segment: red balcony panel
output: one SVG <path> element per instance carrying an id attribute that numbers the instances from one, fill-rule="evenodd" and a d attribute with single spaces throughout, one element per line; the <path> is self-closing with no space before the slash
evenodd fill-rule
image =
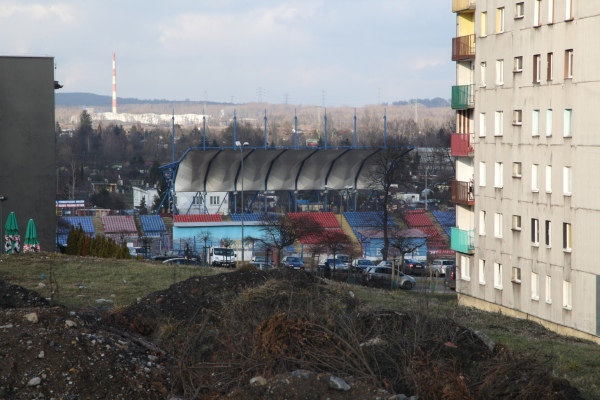
<path id="1" fill-rule="evenodd" d="M 454 61 L 472 59 L 475 57 L 475 34 L 469 35 L 452 38 L 452 60 Z"/>
<path id="2" fill-rule="evenodd" d="M 474 205 L 474 188 L 472 184 L 468 182 L 456 181 L 451 181 L 451 201 L 456 204 L 469 205 Z"/>
<path id="3" fill-rule="evenodd" d="M 451 155 L 457 157 L 465 157 L 474 155 L 474 149 L 471 142 L 471 138 L 472 134 L 455 133 L 451 135 Z"/>

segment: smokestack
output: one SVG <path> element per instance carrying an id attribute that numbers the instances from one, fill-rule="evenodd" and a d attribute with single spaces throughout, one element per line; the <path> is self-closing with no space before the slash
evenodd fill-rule
<path id="1" fill-rule="evenodd" d="M 116 57 L 114 52 L 112 55 L 112 113 L 115 114 L 117 113 L 117 105 L 116 84 Z"/>

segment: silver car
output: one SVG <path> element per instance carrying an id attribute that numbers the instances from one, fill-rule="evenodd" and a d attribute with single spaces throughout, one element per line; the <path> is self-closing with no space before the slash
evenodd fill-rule
<path id="1" fill-rule="evenodd" d="M 385 266 L 375 266 L 367 269 L 365 273 L 366 275 L 367 282 L 372 285 L 382 286 L 391 284 L 392 274 L 392 268 Z M 396 269 L 394 279 L 399 287 L 406 290 L 410 290 L 416 286 L 416 281 L 414 277 L 405 274 Z"/>

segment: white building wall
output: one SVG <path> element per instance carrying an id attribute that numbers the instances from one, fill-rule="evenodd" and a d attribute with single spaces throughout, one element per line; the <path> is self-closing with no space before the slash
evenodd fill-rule
<path id="1" fill-rule="evenodd" d="M 229 201 L 228 192 L 210 192 L 206 193 L 206 197 L 202 192 L 176 192 L 176 202 L 177 208 L 180 214 L 225 214 L 229 213 Z"/>
<path id="2" fill-rule="evenodd" d="M 545 320 L 598 336 L 596 283 L 600 268 L 596 265 L 600 254 L 600 184 L 597 177 L 600 166 L 600 122 L 596 105 L 600 102 L 600 48 L 594 39 L 600 35 L 600 1 L 573 1 L 574 20 L 565 22 L 565 0 L 554 0 L 554 23 L 548 24 L 547 2 L 542 2 L 541 27 L 533 27 L 534 2 L 525 2 L 525 17 L 514 19 L 515 1 L 497 0 L 492 2 L 478 1 L 475 15 L 476 47 L 476 66 L 486 61 L 486 80 L 484 88 L 479 68 L 475 68 L 475 116 L 486 113 L 486 136 L 481 138 L 478 119 L 475 124 L 475 227 L 479 226 L 480 211 L 486 211 L 486 235 L 477 232 L 475 256 L 471 266 L 471 280 L 459 282 L 459 290 L 463 294 L 539 317 Z M 505 7 L 505 33 L 495 33 L 495 12 L 497 7 Z M 574 49 L 573 79 L 565 79 L 565 50 Z M 572 169 L 572 195 L 563 194 L 563 169 L 566 165 Z M 568 251 L 563 248 L 563 226 L 566 222 L 572 226 L 572 248 Z M 564 137 L 564 109 L 572 110 L 572 137 Z M 563 307 L 563 281 L 570 281 L 572 290 L 571 307 Z M 503 188 L 494 188 L 496 162 L 503 163 Z M 501 288 L 494 288 L 494 263 L 503 264 Z M 504 59 L 504 85 L 496 85 L 496 62 Z M 539 299 L 532 299 L 531 272 L 539 275 Z M 479 19 L 482 11 L 487 11 L 487 37 L 480 37 Z M 538 53 L 541 59 L 540 82 L 534 83 L 534 57 Z M 479 187 L 479 162 L 486 162 L 486 187 Z M 532 244 L 532 218 L 539 220 L 539 244 Z M 503 135 L 496 135 L 495 113 L 503 111 Z M 547 81 L 547 53 L 553 53 L 553 80 Z M 494 222 L 495 214 L 502 214 L 502 235 L 495 235 Z M 533 110 L 539 110 L 539 136 L 533 136 Z M 538 190 L 532 189 L 532 167 L 538 165 Z M 522 72 L 513 72 L 514 57 L 523 57 Z M 485 284 L 480 283 L 479 260 L 485 260 Z M 522 125 L 513 125 L 514 110 L 522 111 Z M 521 269 L 521 281 L 516 283 L 512 277 L 513 266 Z M 546 302 L 546 276 L 551 276 L 550 301 Z M 552 109 L 551 135 L 547 136 L 547 112 Z M 521 163 L 521 176 L 513 176 L 513 163 Z M 521 229 L 513 229 L 513 216 L 521 216 Z M 546 221 L 550 221 L 550 243 L 546 244 Z M 551 166 L 551 184 L 547 186 L 546 166 Z M 464 223 L 459 207 L 457 207 L 457 225 Z"/>
<path id="3" fill-rule="evenodd" d="M 142 202 L 142 198 L 145 198 L 146 207 L 149 211 L 154 203 L 154 199 L 158 196 L 158 191 L 154 188 L 146 188 L 132 187 L 133 199 L 133 207 L 135 208 L 140 206 Z"/>

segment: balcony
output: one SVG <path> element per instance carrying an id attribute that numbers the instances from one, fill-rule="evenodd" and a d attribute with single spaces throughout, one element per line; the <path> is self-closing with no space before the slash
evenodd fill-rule
<path id="1" fill-rule="evenodd" d="M 476 0 L 453 0 L 452 3 L 452 12 L 458 12 L 468 10 L 475 10 L 476 4 Z"/>
<path id="2" fill-rule="evenodd" d="M 465 254 L 473 254 L 475 247 L 475 230 L 462 230 L 453 226 L 451 229 L 451 249 L 458 252 Z"/>
<path id="3" fill-rule="evenodd" d="M 452 87 L 452 92 L 451 105 L 452 109 L 466 109 L 474 107 L 474 85 L 461 85 Z"/>
<path id="4" fill-rule="evenodd" d="M 451 134 L 451 156 L 458 157 L 473 157 L 474 153 L 474 149 L 471 142 L 471 138 L 472 134 L 456 133 Z"/>
<path id="5" fill-rule="evenodd" d="M 456 37 L 452 39 L 452 60 L 455 61 L 471 59 L 475 59 L 475 35 L 473 34 L 464 36 Z"/>
<path id="6" fill-rule="evenodd" d="M 451 182 L 451 201 L 456 204 L 466 205 L 470 206 L 474 205 L 474 191 L 473 185 L 468 182 L 457 181 L 455 180 Z"/>

